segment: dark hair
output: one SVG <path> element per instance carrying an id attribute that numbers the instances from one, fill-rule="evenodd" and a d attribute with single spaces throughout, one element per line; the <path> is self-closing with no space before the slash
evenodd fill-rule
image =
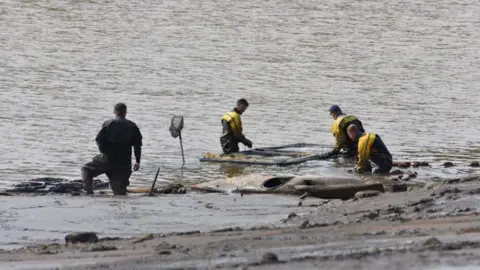
<path id="1" fill-rule="evenodd" d="M 244 98 L 240 99 L 237 101 L 237 105 L 245 105 L 247 108 L 249 105 L 249 104 L 246 99 L 242 99 Z"/>
<path id="2" fill-rule="evenodd" d="M 121 115 L 125 115 L 127 110 L 127 106 L 123 103 L 116 103 L 114 107 L 114 111 Z"/>

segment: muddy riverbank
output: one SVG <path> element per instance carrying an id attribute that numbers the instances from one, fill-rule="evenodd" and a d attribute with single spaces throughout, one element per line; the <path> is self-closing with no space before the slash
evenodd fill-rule
<path id="1" fill-rule="evenodd" d="M 235 211 L 237 219 L 221 228 L 209 229 L 202 225 L 202 217 L 196 218 L 188 230 L 178 227 L 176 231 L 163 228 L 154 229 L 148 226 L 133 224 L 131 230 L 138 230 L 138 236 L 123 238 L 107 238 L 114 236 L 99 228 L 82 226 L 78 231 L 93 231 L 98 233 L 99 241 L 95 243 L 81 243 L 65 245 L 63 237 L 40 244 L 2 251 L 0 255 L 0 266 L 12 269 L 103 269 L 108 267 L 118 269 L 195 269 L 218 268 L 253 269 L 291 269 L 297 267 L 316 269 L 321 266 L 331 269 L 373 269 L 379 267 L 386 269 L 440 269 L 435 267 L 442 265 L 443 269 L 477 269 L 472 265 L 478 265 L 480 252 L 480 218 L 478 204 L 480 193 L 480 181 L 476 179 L 469 182 L 447 181 L 411 186 L 409 192 L 385 193 L 370 197 L 361 197 L 345 200 L 329 200 L 306 198 L 299 207 L 298 198 L 270 195 L 247 195 L 241 196 L 209 194 L 216 199 L 227 198 L 240 204 L 259 202 L 263 197 L 265 201 L 281 200 L 285 205 L 272 213 L 265 213 L 264 225 L 248 226 L 246 218 L 242 219 L 236 209 L 217 209 L 213 204 L 210 209 L 222 212 Z M 155 219 L 174 219 L 173 215 L 162 215 Z M 74 230 L 66 225 L 64 235 Z"/>

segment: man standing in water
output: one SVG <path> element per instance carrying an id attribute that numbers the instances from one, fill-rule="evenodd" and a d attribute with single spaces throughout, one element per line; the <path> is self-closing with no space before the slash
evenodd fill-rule
<path id="1" fill-rule="evenodd" d="M 220 138 L 221 146 L 223 150 L 224 154 L 227 154 L 239 152 L 239 148 L 238 143 L 240 142 L 252 149 L 252 142 L 243 135 L 243 131 L 241 119 L 241 115 L 245 112 L 249 105 L 245 99 L 239 99 L 236 104 L 236 107 L 232 111 L 225 114 L 222 118 L 221 123 L 222 121 L 223 131 L 222 135 Z"/>
<path id="2" fill-rule="evenodd" d="M 360 120 L 353 115 L 347 115 L 342 112 L 341 108 L 337 105 L 332 105 L 330 109 L 330 114 L 334 120 L 332 127 L 332 132 L 335 138 L 336 143 L 333 150 L 329 154 L 332 156 L 337 156 L 343 148 L 348 157 L 353 157 L 357 155 L 357 144 L 348 137 L 347 132 L 347 128 L 351 125 L 356 125 L 360 131 L 365 132 L 362 124 Z"/>
<path id="3" fill-rule="evenodd" d="M 372 172 L 374 173 L 387 173 L 391 170 L 393 163 L 392 156 L 383 142 L 380 137 L 380 136 L 374 133 L 366 133 L 362 131 L 355 125 L 350 125 L 347 130 L 349 138 L 353 141 L 358 141 L 358 151 L 357 164 L 354 171 L 357 173 L 362 173 L 366 171 L 371 171 L 370 161 L 379 167 Z"/>
<path id="4" fill-rule="evenodd" d="M 133 147 L 136 160 L 133 170 L 137 171 L 140 167 L 142 140 L 142 135 L 139 129 L 135 123 L 126 119 L 127 107 L 124 103 L 119 103 L 114 106 L 115 118 L 108 120 L 104 122 L 101 129 L 96 136 L 96 140 L 100 153 L 82 167 L 82 177 L 84 185 L 84 189 L 87 194 L 93 194 L 93 178 L 104 173 L 106 174 L 109 180 L 110 186 L 115 195 L 126 195 L 130 176 L 132 171 L 131 160 Z"/>

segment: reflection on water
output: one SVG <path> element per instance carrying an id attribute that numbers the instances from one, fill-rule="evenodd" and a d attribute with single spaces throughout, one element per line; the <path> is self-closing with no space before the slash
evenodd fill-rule
<path id="1" fill-rule="evenodd" d="M 233 177 L 245 174 L 245 167 L 247 167 L 246 165 L 230 164 L 221 164 L 220 167 L 220 172 L 226 176 L 227 177 Z"/>

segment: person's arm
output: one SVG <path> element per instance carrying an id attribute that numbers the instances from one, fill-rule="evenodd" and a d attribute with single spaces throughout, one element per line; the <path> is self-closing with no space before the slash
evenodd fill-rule
<path id="1" fill-rule="evenodd" d="M 335 143 L 334 147 L 330 153 L 329 151 L 329 155 L 331 156 L 335 156 L 339 154 L 341 149 L 342 143 L 342 141 L 340 127 L 338 127 L 336 122 L 335 121 L 332 125 L 331 129 L 335 140 Z"/>
<path id="2" fill-rule="evenodd" d="M 332 153 L 338 154 L 341 150 L 342 148 L 345 144 L 347 140 L 346 139 L 346 134 L 343 134 L 343 132 L 339 132 L 341 133 L 336 136 L 335 137 L 335 145 L 332 151 Z"/>
<path id="3" fill-rule="evenodd" d="M 136 164 L 140 164 L 141 158 L 141 150 L 143 143 L 142 144 L 143 138 L 143 137 L 137 125 L 134 125 L 134 132 L 133 141 L 134 153 L 136 161 Z"/>
<path id="4" fill-rule="evenodd" d="M 95 140 L 99 149 L 100 153 L 106 153 L 107 149 L 108 138 L 107 135 L 107 125 L 105 122 L 102 126 L 101 130 L 98 132 L 96 137 Z"/>
<path id="5" fill-rule="evenodd" d="M 356 164 L 354 172 L 361 174 L 365 172 L 369 166 L 369 156 L 367 156 L 366 149 L 368 142 L 368 140 L 365 140 L 358 144 L 357 166 Z"/>
<path id="6" fill-rule="evenodd" d="M 248 139 L 246 138 L 242 132 L 234 132 L 234 135 L 237 139 L 239 141 L 250 148 L 252 147 L 252 142 Z"/>
<path id="7" fill-rule="evenodd" d="M 236 132 L 232 129 L 227 121 L 223 120 L 222 119 L 222 123 L 224 131 L 227 130 L 228 132 L 232 132 L 233 135 L 238 141 L 251 148 L 252 146 L 252 142 L 245 137 L 242 132 L 238 131 Z"/>

